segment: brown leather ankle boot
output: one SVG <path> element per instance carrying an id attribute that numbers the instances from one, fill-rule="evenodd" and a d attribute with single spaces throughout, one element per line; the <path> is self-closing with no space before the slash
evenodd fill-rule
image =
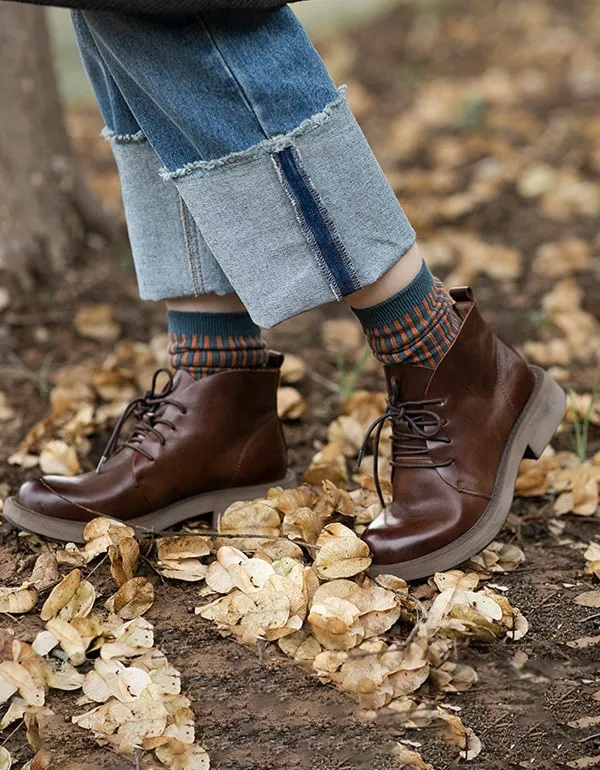
<path id="1" fill-rule="evenodd" d="M 184 371 L 178 371 L 174 377 L 165 369 L 154 375 L 152 390 L 130 404 L 117 425 L 97 470 L 74 477 L 50 476 L 24 483 L 17 497 L 6 500 L 4 516 L 17 527 L 48 537 L 69 542 L 83 542 L 83 529 L 87 521 L 102 515 L 122 520 L 133 526 L 154 531 L 167 529 L 187 519 L 209 512 L 220 513 L 234 501 L 261 497 L 272 486 L 294 487 L 294 475 L 287 471 L 286 447 L 276 405 L 279 373 L 283 355 L 271 353 L 266 369 L 231 370 L 197 381 Z M 119 444 L 119 435 L 128 417 L 135 417 L 137 422 L 127 440 Z M 163 391 L 156 391 L 158 375 L 162 372 L 168 376 Z"/>
<path id="2" fill-rule="evenodd" d="M 565 394 L 541 368 L 527 365 L 513 350 L 501 342 L 481 318 L 469 289 L 463 288 L 450 291 L 463 324 L 456 340 L 435 370 L 408 364 L 397 364 L 385 367 L 389 391 L 388 410 L 372 427 L 369 433 L 389 419 L 392 423 L 393 501 L 368 528 L 363 536 L 374 553 L 374 573 L 393 573 L 411 581 L 457 566 L 486 547 L 502 529 L 510 509 L 520 462 L 524 456 L 539 457 L 562 420 L 566 406 Z"/>

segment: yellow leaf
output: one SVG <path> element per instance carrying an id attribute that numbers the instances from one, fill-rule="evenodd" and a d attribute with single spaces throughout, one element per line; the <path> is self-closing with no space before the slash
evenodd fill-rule
<path id="1" fill-rule="evenodd" d="M 289 387 L 279 387 L 277 394 L 277 411 L 278 415 L 281 420 L 297 420 L 301 418 L 306 414 L 307 408 L 307 404 L 303 397 L 295 388 Z"/>
<path id="2" fill-rule="evenodd" d="M 281 378 L 284 383 L 295 384 L 304 379 L 306 372 L 306 365 L 300 357 L 288 353 L 285 356 L 281 369 Z"/>
<path id="3" fill-rule="evenodd" d="M 573 601 L 580 606 L 591 608 L 600 608 L 600 590 L 591 590 L 578 595 Z"/>
<path id="4" fill-rule="evenodd" d="M 80 336 L 104 342 L 113 342 L 120 336 L 120 327 L 116 319 L 113 308 L 107 304 L 86 305 L 79 309 L 75 317 L 74 323 L 76 331 Z"/>
<path id="5" fill-rule="evenodd" d="M 0 612 L 5 612 L 11 614 L 23 614 L 29 612 L 36 606 L 38 598 L 38 593 L 35 587 L 28 583 L 24 583 L 18 588 L 8 588 L 0 587 Z"/>
<path id="6" fill-rule="evenodd" d="M 41 470 L 45 474 L 67 476 L 73 476 L 81 472 L 81 467 L 75 449 L 64 441 L 60 440 L 51 440 L 45 444 L 40 454 L 39 462 Z"/>
<path id="7" fill-rule="evenodd" d="M 368 545 L 363 541 L 355 537 L 341 537 L 330 540 L 320 547 L 313 565 L 320 579 L 330 580 L 355 576 L 368 569 L 372 561 Z"/>
<path id="8" fill-rule="evenodd" d="M 72 600 L 80 585 L 81 581 L 81 571 L 78 569 L 74 569 L 53 589 L 44 604 L 41 611 L 40 616 L 43 621 L 49 620 L 57 616 L 60 611 Z"/>
<path id="9" fill-rule="evenodd" d="M 164 538 L 158 541 L 158 559 L 163 560 L 196 559 L 209 555 L 211 551 L 211 541 L 209 537 L 192 535 L 184 535 L 174 537 Z"/>

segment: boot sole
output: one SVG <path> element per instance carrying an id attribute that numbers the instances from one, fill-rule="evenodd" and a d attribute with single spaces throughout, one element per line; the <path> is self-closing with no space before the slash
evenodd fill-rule
<path id="1" fill-rule="evenodd" d="M 140 534 L 168 530 L 185 521 L 207 513 L 213 513 L 213 524 L 216 528 L 220 515 L 234 502 L 256 499 L 262 497 L 273 487 L 293 488 L 297 485 L 295 474 L 289 470 L 284 478 L 267 484 L 227 489 L 202 494 L 171 505 L 147 515 L 124 521 L 127 525 L 139 530 Z M 83 532 L 86 522 L 64 520 L 44 515 L 21 505 L 14 496 L 6 500 L 3 513 L 5 519 L 17 528 L 40 535 L 46 538 L 63 542 L 84 543 Z"/>
<path id="2" fill-rule="evenodd" d="M 535 378 L 534 391 L 512 431 L 503 454 L 493 492 L 489 504 L 478 522 L 459 538 L 448 545 L 422 557 L 404 562 L 385 565 L 373 565 L 370 570 L 371 575 L 390 574 L 409 580 L 418 580 L 456 567 L 476 555 L 489 545 L 503 528 L 511 508 L 520 464 L 523 457 L 538 459 L 553 437 L 565 414 L 567 404 L 565 392 L 540 367 L 532 366 L 531 370 Z"/>

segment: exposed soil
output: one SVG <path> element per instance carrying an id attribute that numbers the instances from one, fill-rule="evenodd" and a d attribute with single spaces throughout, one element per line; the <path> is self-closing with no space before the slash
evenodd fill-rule
<path id="1" fill-rule="evenodd" d="M 600 755 L 599 731 L 570 728 L 567 723 L 600 712 L 600 702 L 591 698 L 600 688 L 600 645 L 578 650 L 566 642 L 599 634 L 599 613 L 574 605 L 572 597 L 593 586 L 583 572 L 583 558 L 573 543 L 588 543 L 598 535 L 598 518 L 565 517 L 565 529 L 558 537 L 549 530 L 550 499 L 517 500 L 504 539 L 522 546 L 527 558 L 521 569 L 496 578 L 530 622 L 530 632 L 519 644 L 507 641 L 473 647 L 460 657 L 475 667 L 481 680 L 469 692 L 446 698 L 483 741 L 484 751 L 471 765 L 478 770 L 517 768 L 561 768 L 579 757 Z M 157 643 L 181 671 L 197 717 L 198 731 L 217 770 L 391 770 L 400 766 L 391 753 L 400 733 L 390 717 L 374 723 L 361 722 L 353 702 L 283 657 L 274 646 L 253 650 L 221 638 L 213 628 L 192 613 L 198 599 L 194 587 L 164 580 L 148 618 L 157 628 Z M 144 340 L 163 329 L 164 309 L 138 300 L 127 255 L 95 251 L 58 286 L 30 299 L 14 301 L 0 318 L 1 387 L 19 416 L 0 432 L 0 479 L 14 492 L 22 481 L 38 472 L 11 467 L 6 461 L 28 428 L 47 412 L 47 401 L 37 388 L 45 386 L 43 372 L 70 363 L 102 361 L 108 351 L 103 345 L 76 337 L 71 320 L 78 305 L 97 301 L 108 302 L 115 308 L 127 339 Z M 386 123 L 413 101 L 419 90 L 432 77 L 479 75 L 488 67 L 503 65 L 493 53 L 493 14 L 502 20 L 518 2 L 479 2 L 433 3 L 441 39 L 428 56 L 418 56 L 407 44 L 407 34 L 415 28 L 415 12 L 402 7 L 383 20 L 351 34 L 346 40 L 324 41 L 323 48 L 329 60 L 345 46 L 355 57 L 344 73 L 364 88 L 376 106 L 361 113 L 362 124 L 389 171 L 395 174 L 403 167 L 390 159 Z M 552 282 L 530 272 L 530 259 L 539 244 L 572 234 L 592 243 L 598 222 L 589 218 L 573 218 L 563 222 L 542 218 L 534 205 L 525 203 L 510 185 L 497 198 L 458 224 L 488 240 L 516 247 L 526 256 L 525 274 L 517 285 L 497 285 L 482 277 L 476 287 L 484 313 L 508 341 L 517 345 L 539 333 L 538 302 Z M 313 373 L 299 386 L 310 406 L 306 420 L 286 426 L 292 467 L 301 475 L 340 406 L 337 394 L 326 384 L 339 378 L 334 362 L 319 344 L 323 320 L 344 312 L 340 307 L 328 307 L 293 320 L 268 335 L 274 347 L 302 355 Z M 47 740 L 57 766 L 65 769 L 153 767 L 146 758 L 128 760 L 95 745 L 88 735 L 62 719 L 75 711 L 73 699 L 55 696 L 50 704 L 60 716 L 50 726 Z M 100 122 L 94 111 L 84 110 L 73 116 L 81 151 L 95 183 L 113 201 L 114 170 L 103 146 L 94 139 Z M 0 525 L 0 581 L 29 571 L 33 558 L 30 548 L 5 524 Z M 456 767 L 460 760 L 430 729 L 402 735 L 421 744 L 420 752 L 438 770 Z M 538 105 L 542 121 L 561 111 L 575 115 L 598 113 L 600 94 L 578 101 L 558 87 L 552 101 Z M 557 3 L 539 3 L 539 8 L 557 8 L 557 20 L 575 35 L 586 36 L 581 16 Z M 587 309 L 599 314 L 600 272 L 597 268 L 582 279 Z M 0 619 L 26 639 L 31 639 L 40 623 L 34 617 Z M 589 391 L 595 372 L 585 367 L 573 370 L 574 385 Z M 578 138 L 566 135 L 557 162 L 570 154 L 577 166 Z M 31 756 L 19 734 L 6 744 L 21 762 Z M 380 390 L 384 384 L 377 373 L 365 372 L 360 384 Z M 473 36 L 462 46 L 457 30 L 471 19 Z M 528 661 L 522 669 L 512 664 L 516 651 L 527 653 Z M 600 431 L 591 435 L 590 452 L 600 450 Z M 527 55 L 521 48 L 516 66 L 527 70 Z M 98 584 L 109 594 L 108 580 L 100 569 Z M 557 446 L 571 448 L 569 435 L 562 435 Z M 414 195 L 408 207 L 412 215 L 416 205 Z M 159 580 L 149 569 L 145 574 L 158 584 Z"/>

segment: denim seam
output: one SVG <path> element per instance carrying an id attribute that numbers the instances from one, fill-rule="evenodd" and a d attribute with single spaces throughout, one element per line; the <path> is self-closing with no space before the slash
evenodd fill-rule
<path id="1" fill-rule="evenodd" d="M 197 284 L 194 261 L 191 246 L 191 240 L 189 222 L 189 213 L 186 205 L 182 198 L 180 198 L 180 210 L 186 246 L 186 253 L 188 261 L 188 265 L 194 297 L 198 297 L 201 293 Z"/>
<path id="2" fill-rule="evenodd" d="M 259 127 L 264 136 L 268 139 L 269 133 L 263 124 L 250 99 L 247 95 L 241 83 L 224 56 L 214 35 L 210 29 L 204 18 L 200 17 L 199 20 L 203 26 L 212 43 L 225 70 L 228 74 L 235 85 L 246 106 L 256 120 Z"/>
<path id="3" fill-rule="evenodd" d="M 307 119 L 289 133 L 273 136 L 246 150 L 232 153 L 226 156 L 210 160 L 200 160 L 191 162 L 174 171 L 163 169 L 160 175 L 167 180 L 177 180 L 196 172 L 196 176 L 202 176 L 210 172 L 222 169 L 232 165 L 239 165 L 252 162 L 264 156 L 279 152 L 292 146 L 296 139 L 320 128 L 332 118 L 340 107 L 346 103 L 347 86 L 341 86 L 338 90 L 338 97 L 327 105 L 323 110 Z"/>
<path id="4" fill-rule="evenodd" d="M 347 274 L 350 290 L 346 293 L 349 294 L 360 289 L 360 284 L 355 267 L 341 238 L 336 225 L 320 194 L 316 188 L 312 180 L 306 171 L 299 151 L 296 146 L 291 146 L 290 151 L 296 163 L 297 169 L 308 190 L 312 197 L 321 216 L 340 260 Z"/>
<path id="5" fill-rule="evenodd" d="M 191 213 L 188 208 L 188 222 L 193 235 L 192 250 L 192 256 L 195 256 L 195 260 L 197 269 L 197 277 L 199 284 L 199 290 L 201 294 L 206 294 L 202 267 L 201 251 L 199 241 L 199 229 Z"/>
<path id="6" fill-rule="evenodd" d="M 110 142 L 113 142 L 117 144 L 142 144 L 148 141 L 142 130 L 133 134 L 118 134 L 106 126 L 101 132 L 101 136 Z"/>
<path id="7" fill-rule="evenodd" d="M 272 153 L 271 158 L 279 180 L 291 204 L 296 219 L 303 235 L 312 252 L 316 262 L 324 275 L 336 300 L 341 301 L 343 296 L 330 268 L 318 244 L 313 231 L 308 222 L 298 200 L 291 187 L 283 171 L 278 153 Z"/>

